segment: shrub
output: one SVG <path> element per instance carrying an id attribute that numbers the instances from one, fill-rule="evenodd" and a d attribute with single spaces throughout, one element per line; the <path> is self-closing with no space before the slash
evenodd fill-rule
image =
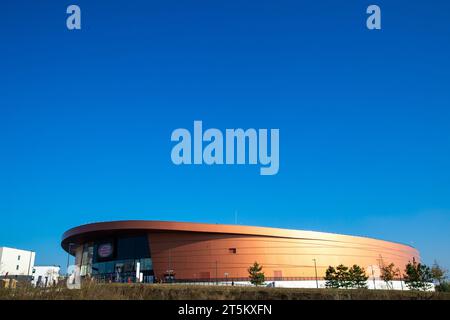
<path id="1" fill-rule="evenodd" d="M 446 282 L 442 282 L 438 285 L 436 285 L 435 290 L 438 292 L 450 292 L 450 283 Z"/>

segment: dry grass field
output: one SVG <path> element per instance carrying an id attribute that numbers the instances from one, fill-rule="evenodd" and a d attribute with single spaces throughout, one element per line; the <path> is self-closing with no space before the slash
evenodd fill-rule
<path id="1" fill-rule="evenodd" d="M 44 289 L 27 286 L 20 286 L 15 289 L 0 289 L 0 300 L 103 300 L 450 300 L 450 293 L 398 291 L 372 290 L 348 290 L 326 289 L 294 289 L 272 288 L 203 286 L 181 285 L 171 285 L 113 284 L 86 284 L 79 290 L 70 290 L 63 286 Z"/>

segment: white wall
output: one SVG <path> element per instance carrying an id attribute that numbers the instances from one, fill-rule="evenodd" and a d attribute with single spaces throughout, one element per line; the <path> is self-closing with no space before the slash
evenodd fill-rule
<path id="1" fill-rule="evenodd" d="M 0 247 L 0 276 L 3 276 L 7 274 L 12 276 L 19 275 L 23 275 L 27 276 L 31 275 L 35 260 L 35 252 L 31 251 L 17 249 L 5 247 Z"/>
<path id="2" fill-rule="evenodd" d="M 384 289 L 405 290 L 409 290 L 403 281 L 392 281 L 390 285 L 392 287 L 388 288 L 385 282 L 381 280 L 375 280 L 375 285 L 373 279 L 369 279 L 367 282 L 368 289 Z M 286 288 L 317 288 L 316 280 L 309 280 L 305 281 L 275 281 L 275 287 Z M 318 280 L 319 288 L 325 288 L 325 280 Z M 267 282 L 268 285 L 271 282 Z"/>
<path id="3" fill-rule="evenodd" d="M 35 266 L 32 273 L 33 277 L 32 282 L 33 286 L 42 286 L 40 287 L 55 285 L 58 283 L 60 268 L 59 266 Z"/>
<path id="4" fill-rule="evenodd" d="M 373 279 L 369 279 L 367 282 L 368 289 L 401 290 L 408 291 L 409 289 L 403 281 L 391 281 L 389 289 L 385 281 L 379 280 L 375 280 L 375 285 Z M 317 288 L 317 284 L 315 280 L 303 280 L 301 281 L 275 281 L 275 287 L 280 288 Z M 234 284 L 237 286 L 254 286 L 248 281 L 243 282 L 235 282 Z M 318 284 L 319 288 L 325 288 L 325 280 L 318 280 Z M 273 287 L 273 281 L 266 281 L 264 286 Z M 225 283 L 220 281 L 219 285 L 231 285 L 231 281 Z M 428 291 L 435 291 L 434 284 L 430 284 L 431 286 Z M 201 283 L 193 283 L 197 285 L 201 285 Z M 211 283 L 207 283 L 207 285 L 211 285 Z"/>

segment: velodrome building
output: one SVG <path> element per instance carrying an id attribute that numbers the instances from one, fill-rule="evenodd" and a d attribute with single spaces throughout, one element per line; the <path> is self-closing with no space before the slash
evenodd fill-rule
<path id="1" fill-rule="evenodd" d="M 349 266 L 356 264 L 365 268 L 367 275 L 375 279 L 379 274 L 379 265 L 393 263 L 402 270 L 408 262 L 414 258 L 420 262 L 419 252 L 413 247 L 398 243 L 364 237 L 309 231 L 233 225 L 151 221 L 116 221 L 89 224 L 76 227 L 64 233 L 61 244 L 64 249 L 75 257 L 75 261 L 81 270 L 81 275 L 109 281 L 140 281 L 144 282 L 165 281 L 202 282 L 215 281 L 248 281 L 248 267 L 256 261 L 262 265 L 267 281 L 281 282 L 312 281 L 323 278 L 328 267 L 343 264 Z"/>

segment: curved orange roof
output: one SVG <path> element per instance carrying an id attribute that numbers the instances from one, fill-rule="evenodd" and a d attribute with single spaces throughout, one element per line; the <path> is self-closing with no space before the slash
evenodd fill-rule
<path id="1" fill-rule="evenodd" d="M 71 229 L 65 232 L 62 237 L 62 247 L 67 251 L 70 243 L 75 243 L 80 241 L 80 239 L 106 233 L 148 231 L 163 232 L 167 231 L 180 232 L 214 233 L 273 237 L 297 239 L 306 239 L 338 242 L 347 243 L 358 243 L 363 244 L 368 243 L 381 247 L 392 246 L 393 242 L 365 237 L 321 232 L 286 229 L 263 227 L 232 225 L 180 222 L 136 220 L 129 220 L 127 221 L 117 221 L 93 223 L 79 226 Z M 407 251 L 417 251 L 413 247 L 405 244 L 395 243 L 396 246 L 404 247 L 403 249 Z"/>

